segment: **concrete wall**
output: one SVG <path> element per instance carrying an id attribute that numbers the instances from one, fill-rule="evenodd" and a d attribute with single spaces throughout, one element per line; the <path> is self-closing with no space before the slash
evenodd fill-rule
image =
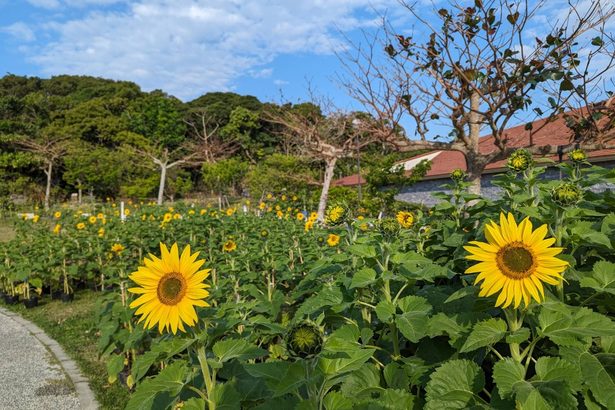
<path id="1" fill-rule="evenodd" d="M 429 206 L 437 204 L 440 200 L 431 195 L 436 192 L 444 192 L 448 193 L 449 191 L 443 188 L 442 185 L 450 184 L 451 180 L 447 178 L 445 179 L 429 180 L 421 181 L 413 185 L 403 189 L 396 197 L 397 200 L 413 203 L 417 203 Z M 482 196 L 491 199 L 496 199 L 500 197 L 502 189 L 492 184 L 494 177 L 498 174 L 487 174 L 482 177 L 481 184 L 482 182 L 481 192 Z M 549 180 L 555 180 L 560 178 L 560 172 L 558 168 L 548 168 L 542 175 L 543 178 Z M 591 190 L 595 192 L 601 192 L 607 189 L 615 190 L 615 184 L 601 183 L 593 186 Z M 600 166 L 607 168 L 615 168 L 615 161 L 600 163 Z"/>

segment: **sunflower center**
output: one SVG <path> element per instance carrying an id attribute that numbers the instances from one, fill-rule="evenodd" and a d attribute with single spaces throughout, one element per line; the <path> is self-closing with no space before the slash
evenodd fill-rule
<path id="1" fill-rule="evenodd" d="M 171 272 L 162 277 L 158 285 L 157 292 L 157 296 L 161 303 L 172 306 L 178 304 L 183 298 L 186 292 L 186 282 L 183 276 L 179 273 Z"/>
<path id="2" fill-rule="evenodd" d="M 510 244 L 498 252 L 496 260 L 499 268 L 505 276 L 514 279 L 522 279 L 531 275 L 535 268 L 535 261 L 533 253 L 524 244 L 516 242 Z"/>

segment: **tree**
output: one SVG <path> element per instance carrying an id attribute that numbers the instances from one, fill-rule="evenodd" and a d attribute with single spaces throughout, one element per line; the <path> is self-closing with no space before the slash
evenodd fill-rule
<path id="1" fill-rule="evenodd" d="M 227 158 L 235 153 L 240 147 L 239 142 L 232 136 L 225 135 L 226 139 L 220 131 L 220 124 L 216 122 L 213 115 L 203 108 L 189 110 L 187 117 L 186 122 L 191 139 L 198 142 L 199 147 L 202 159 L 207 164 L 211 164 L 221 159 Z"/>
<path id="2" fill-rule="evenodd" d="M 24 105 L 21 120 L 25 126 L 16 134 L 15 142 L 21 149 L 32 154 L 40 165 L 46 177 L 46 184 L 44 200 L 44 209 L 49 209 L 51 189 L 54 168 L 59 164 L 66 151 L 69 137 L 61 132 L 54 124 L 54 110 L 60 110 L 64 108 L 61 99 L 49 97 L 40 92 L 36 92 L 27 95 L 23 100 Z"/>
<path id="3" fill-rule="evenodd" d="M 201 171 L 203 185 L 210 190 L 218 195 L 219 203 L 222 203 L 222 196 L 226 194 L 232 189 L 236 191 L 240 188 L 240 184 L 249 168 L 249 163 L 242 161 L 240 158 L 234 157 L 233 158 L 223 159 L 213 163 L 207 163 L 203 164 Z"/>
<path id="4" fill-rule="evenodd" d="M 166 178 L 168 170 L 176 167 L 185 165 L 196 156 L 197 152 L 190 152 L 186 145 L 186 126 L 180 108 L 181 102 L 160 92 L 154 92 L 133 102 L 125 113 L 131 132 L 123 134 L 130 150 L 150 161 L 159 168 L 160 175 L 157 202 L 159 206 L 163 203 Z"/>
<path id="5" fill-rule="evenodd" d="M 378 121 L 364 123 L 371 128 L 367 130 L 404 151 L 420 149 L 460 151 L 465 156 L 469 180 L 475 193 L 480 192 L 480 177 L 487 164 L 507 157 L 513 149 L 507 145 L 506 129 L 515 121 L 533 115 L 547 118 L 539 128 L 528 122 L 528 146 L 535 153 L 555 152 L 554 147 L 537 147 L 532 144 L 532 135 L 576 103 L 585 102 L 585 109 L 581 111 L 583 119 L 592 118 L 592 106 L 588 101 L 600 99 L 596 84 L 613 63 L 613 40 L 604 30 L 605 24 L 615 14 L 615 6 L 595 0 L 584 11 L 571 5 L 567 17 L 546 34 L 527 44 L 528 24 L 545 3 L 540 1 L 533 9 L 527 1 L 517 2 L 475 0 L 471 8 L 454 1 L 435 13 L 440 26 L 432 25 L 424 16 L 424 10 L 409 4 L 403 4 L 420 24 L 415 30 L 416 37 L 392 33 L 391 27 L 384 23 L 384 57 L 376 52 L 379 39 L 373 38 L 367 47 L 356 46 L 356 54 L 344 56 L 349 75 L 344 81 L 349 91 Z M 479 150 L 479 138 L 482 128 L 488 129 L 493 139 L 493 151 L 484 153 Z M 398 139 L 398 131 L 404 120 L 410 120 L 415 126 L 415 138 Z M 585 134 L 585 141 L 591 149 L 606 142 L 597 134 Z M 431 135 L 430 128 L 438 122 L 451 130 L 448 136 Z M 590 34 L 595 35 L 586 49 L 584 39 Z M 598 64 L 598 58 L 606 54 L 606 63 Z"/>
<path id="6" fill-rule="evenodd" d="M 337 161 L 342 158 L 352 157 L 364 147 L 376 141 L 378 136 L 359 131 L 358 125 L 369 120 L 363 115 L 357 114 L 349 114 L 338 111 L 334 111 L 327 115 L 323 115 L 319 106 L 310 103 L 306 103 L 280 110 L 268 112 L 269 121 L 283 126 L 281 133 L 295 140 L 300 153 L 322 161 L 324 165 L 324 175 L 318 209 L 318 219 L 323 221 L 327 203 L 330 186 Z"/>

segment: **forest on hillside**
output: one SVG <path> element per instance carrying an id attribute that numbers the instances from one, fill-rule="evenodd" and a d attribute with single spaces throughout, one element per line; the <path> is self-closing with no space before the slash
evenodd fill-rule
<path id="1" fill-rule="evenodd" d="M 412 154 L 396 154 L 386 145 L 356 136 L 356 144 L 351 140 L 352 122 L 365 113 L 326 113 L 315 103 L 281 104 L 259 101 L 256 97 L 228 92 L 210 92 L 186 103 L 160 90 L 144 93 L 136 83 L 83 76 L 56 76 L 49 79 L 11 75 L 5 75 L 0 81 L 0 195 L 4 209 L 19 203 L 42 204 L 67 200 L 75 192 L 83 200 L 115 198 L 154 199 L 159 193 L 163 200 L 220 198 L 248 196 L 257 200 L 269 192 L 286 192 L 301 197 L 306 206 L 315 206 L 321 193 L 327 158 L 315 150 L 315 141 L 306 140 L 300 136 L 316 129 L 329 141 L 334 140 L 350 146 L 331 167 L 335 178 L 356 173 L 361 166 L 363 175 L 371 173 L 372 190 L 368 185 L 361 195 L 377 200 L 370 206 L 381 207 L 390 200 L 390 194 L 375 188 L 385 185 L 411 183 L 399 172 L 389 172 L 395 160 Z M 332 187 L 331 196 L 349 201 L 357 201 L 356 189 Z"/>

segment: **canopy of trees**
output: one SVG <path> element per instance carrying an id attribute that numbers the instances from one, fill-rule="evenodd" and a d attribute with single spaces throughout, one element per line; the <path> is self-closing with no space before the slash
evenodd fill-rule
<path id="1" fill-rule="evenodd" d="M 325 115 L 318 106 L 310 103 L 280 105 L 261 102 L 255 97 L 226 92 L 212 92 L 185 103 L 159 90 L 145 93 L 134 83 L 81 76 L 59 76 L 48 79 L 8 75 L 0 79 L 0 197 L 6 203 L 15 198 L 48 205 L 50 201 L 67 199 L 71 193 L 78 192 L 80 196 L 104 198 L 109 197 L 157 198 L 158 202 L 183 196 L 205 195 L 222 200 L 226 195 L 236 196 L 248 194 L 257 199 L 270 192 L 284 191 L 312 200 L 322 195 L 323 180 L 327 191 L 332 178 L 357 172 L 353 156 L 358 153 L 356 142 L 360 139 L 360 147 L 377 158 L 391 150 L 383 146 L 367 146 L 367 139 L 352 132 L 352 117 L 337 113 Z M 317 129 L 336 152 L 337 166 L 325 166 L 331 159 L 314 149 L 315 136 L 308 133 Z"/>

